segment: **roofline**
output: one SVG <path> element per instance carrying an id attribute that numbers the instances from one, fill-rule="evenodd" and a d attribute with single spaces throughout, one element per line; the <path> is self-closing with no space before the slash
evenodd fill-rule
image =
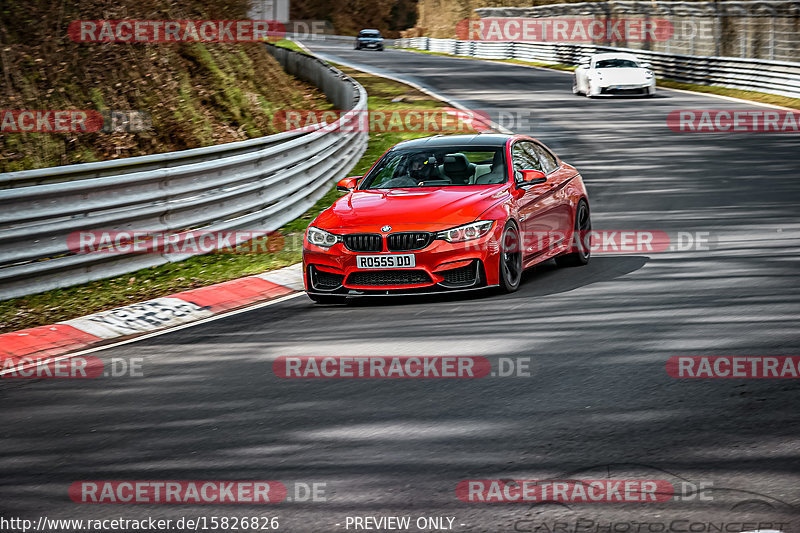
<path id="1" fill-rule="evenodd" d="M 486 146 L 501 147 L 506 145 L 509 141 L 518 137 L 516 134 L 492 133 L 486 133 L 447 135 L 440 134 L 414 139 L 405 140 L 396 144 L 392 149 L 399 149 L 411 144 L 415 144 L 424 145 L 436 138 L 438 146 Z M 481 142 L 482 137 L 485 142 Z"/>

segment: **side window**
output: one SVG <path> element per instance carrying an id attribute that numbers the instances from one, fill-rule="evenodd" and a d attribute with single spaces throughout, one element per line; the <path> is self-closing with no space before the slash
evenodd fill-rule
<path id="1" fill-rule="evenodd" d="M 519 141 L 514 144 L 512 148 L 512 162 L 514 170 L 542 170 L 538 157 L 531 142 L 525 141 Z"/>
<path id="2" fill-rule="evenodd" d="M 549 174 L 554 171 L 558 168 L 558 163 L 556 159 L 547 149 L 542 146 L 538 144 L 533 145 L 544 172 L 547 174 Z"/>

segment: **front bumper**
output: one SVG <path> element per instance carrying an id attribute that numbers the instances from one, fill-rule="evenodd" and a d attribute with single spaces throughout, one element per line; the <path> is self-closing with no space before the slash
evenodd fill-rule
<path id="1" fill-rule="evenodd" d="M 367 41 L 360 41 L 359 43 L 358 41 L 358 46 L 362 48 L 372 48 L 379 49 L 383 47 L 383 43 L 381 42 Z"/>
<path id="2" fill-rule="evenodd" d="M 651 83 L 641 84 L 615 85 L 599 86 L 595 89 L 593 86 L 593 95 L 597 96 L 629 95 L 647 95 L 654 94 L 656 89 L 655 80 Z"/>
<path id="3" fill-rule="evenodd" d="M 342 242 L 327 249 L 304 243 L 303 260 L 305 289 L 309 292 L 317 294 L 356 296 L 402 294 L 425 294 L 473 289 L 497 284 L 497 267 L 499 260 L 499 238 L 496 227 L 489 234 L 479 239 L 462 243 L 451 243 L 437 239 L 421 250 L 402 252 L 355 252 L 347 249 Z M 410 268 L 376 269 L 357 269 L 356 256 L 361 255 L 379 256 L 400 253 L 414 253 L 416 266 Z"/>

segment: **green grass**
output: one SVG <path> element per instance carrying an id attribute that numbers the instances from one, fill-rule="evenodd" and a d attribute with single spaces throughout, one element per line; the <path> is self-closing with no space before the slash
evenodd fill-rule
<path id="1" fill-rule="evenodd" d="M 332 204 L 340 195 L 334 186 L 306 213 L 278 230 L 285 243 L 283 248 L 273 253 L 213 254 L 193 257 L 184 261 L 145 269 L 117 277 L 0 302 L 0 332 L 7 332 L 61 321 L 123 305 L 264 272 L 297 263 L 301 260 L 302 235 L 309 223 L 323 210 Z M 448 106 L 404 84 L 366 74 L 341 66 L 337 67 L 359 81 L 367 90 L 370 110 L 431 109 Z M 367 150 L 350 175 L 362 175 L 389 148 L 400 141 L 430 135 L 422 132 L 379 132 L 370 134 Z M 182 111 L 189 117 L 194 118 L 189 106 Z"/>
<path id="2" fill-rule="evenodd" d="M 709 86 L 678 82 L 665 79 L 658 79 L 658 85 L 663 87 L 686 90 L 732 97 L 740 99 L 769 104 L 795 109 L 800 109 L 800 99 L 787 97 L 752 91 L 747 91 L 713 86 Z"/>
<path id="3" fill-rule="evenodd" d="M 667 79 L 657 78 L 657 85 L 661 87 L 679 89 L 702 93 L 713 94 L 780 106 L 795 109 L 800 109 L 800 99 L 758 92 L 695 84 L 679 82 Z M 574 71 L 576 67 L 562 64 L 552 64 L 519 60 L 520 59 L 485 59 L 439 52 L 426 51 L 408 48 L 397 48 L 417 53 L 469 59 L 479 59 L 483 61 L 492 61 L 538 67 L 564 71 Z"/>
<path id="4" fill-rule="evenodd" d="M 286 48 L 303 54 L 308 55 L 306 51 L 304 50 L 293 41 L 285 39 L 281 39 L 280 41 L 274 42 L 275 46 Z"/>
<path id="5" fill-rule="evenodd" d="M 521 59 L 497 59 L 479 58 L 472 56 L 466 56 L 441 52 L 414 49 L 410 48 L 394 47 L 395 49 L 404 50 L 411 52 L 431 55 L 451 57 L 484 61 L 492 61 L 496 62 L 517 64 L 527 66 L 533 66 L 557 70 L 572 71 L 577 67 L 561 64 L 554 64 L 537 62 L 520 60 Z"/>

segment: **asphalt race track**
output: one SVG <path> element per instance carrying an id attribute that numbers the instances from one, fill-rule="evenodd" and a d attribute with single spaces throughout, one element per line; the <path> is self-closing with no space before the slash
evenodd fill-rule
<path id="1" fill-rule="evenodd" d="M 516 131 L 534 135 L 581 171 L 589 189 L 594 229 L 709 232 L 709 249 L 598 255 L 585 268 L 559 269 L 551 262 L 528 272 L 519 291 L 509 296 L 482 294 L 318 307 L 303 295 L 272 305 L 94 353 L 104 359 L 143 357 L 144 378 L 17 381 L 1 383 L 0 512 L 28 518 L 170 518 L 208 516 L 278 516 L 284 532 L 344 531 L 347 516 L 453 516 L 455 532 L 550 531 L 559 522 L 563 532 L 688 531 L 688 523 L 761 524 L 763 529 L 800 530 L 800 387 L 797 380 L 677 380 L 666 374 L 665 361 L 677 355 L 800 355 L 798 259 L 800 252 L 800 153 L 797 134 L 676 133 L 667 128 L 666 115 L 676 109 L 764 109 L 757 106 L 663 89 L 653 99 L 588 99 L 571 95 L 571 76 L 560 72 L 398 51 L 354 51 L 349 44 L 306 42 L 329 60 L 363 65 L 417 82 L 475 110 L 524 112 L 531 120 Z M 288 355 L 475 355 L 491 359 L 531 357 L 531 377 L 467 380 L 281 380 L 272 373 L 272 360 Z M 67 487 L 77 480 L 278 480 L 286 483 L 325 483 L 326 501 L 252 505 L 81 505 L 70 502 Z M 464 479 L 563 479 L 568 477 L 664 480 L 713 485 L 712 500 L 691 496 L 662 503 L 530 504 L 465 503 L 456 499 L 455 486 Z"/>

